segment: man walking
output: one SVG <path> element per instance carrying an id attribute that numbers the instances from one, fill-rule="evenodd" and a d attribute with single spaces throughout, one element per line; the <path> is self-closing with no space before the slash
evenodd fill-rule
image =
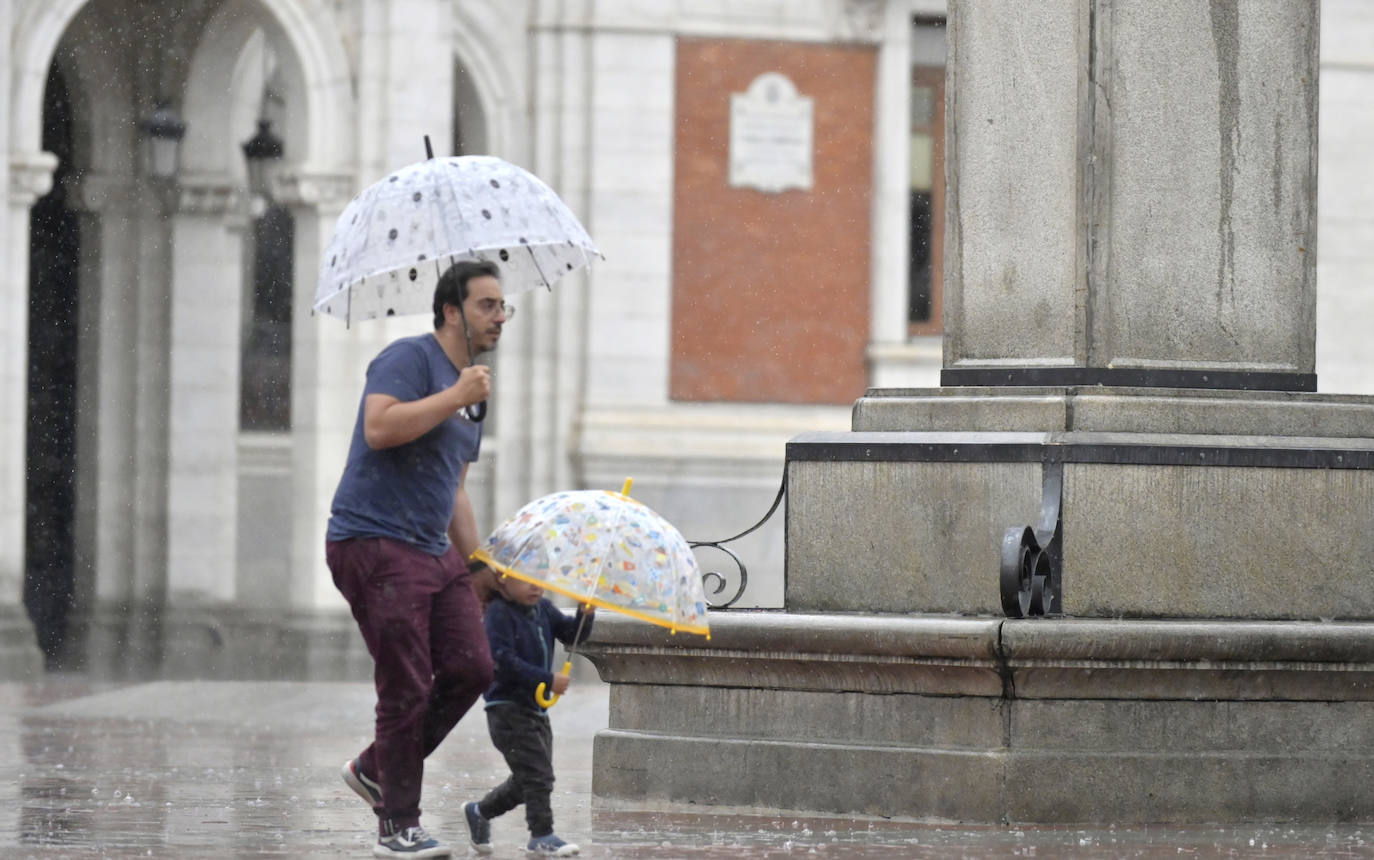
<path id="1" fill-rule="evenodd" d="M 489 262 L 459 262 L 448 269 L 437 282 L 433 303 L 435 332 L 397 340 L 382 350 L 369 366 L 345 469 L 334 498 L 327 532 L 326 559 L 336 585 L 347 600 L 374 662 L 377 699 L 374 743 L 343 767 L 343 780 L 375 809 L 380 835 L 373 854 L 382 857 L 440 857 L 451 851 L 419 826 L 423 763 L 492 681 L 492 662 L 466 560 L 480 540 L 465 482 L 468 467 L 477 458 L 481 440 L 480 407 L 491 393 L 491 369 L 472 361 L 480 353 L 494 349 L 512 309 L 505 305 L 497 267 Z"/>

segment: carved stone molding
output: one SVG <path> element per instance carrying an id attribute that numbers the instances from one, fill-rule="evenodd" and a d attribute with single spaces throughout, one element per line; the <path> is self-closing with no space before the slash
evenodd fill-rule
<path id="1" fill-rule="evenodd" d="M 10 200 L 13 205 L 29 206 L 51 190 L 53 173 L 58 164 L 58 158 L 51 153 L 41 152 L 18 153 L 11 155 L 8 190 Z"/>
<path id="2" fill-rule="evenodd" d="M 64 187 L 67 193 L 68 206 L 74 210 L 96 214 L 126 212 L 137 207 L 139 188 L 128 176 L 103 173 L 84 173 L 64 179 Z"/>
<path id="3" fill-rule="evenodd" d="M 844 0 L 843 5 L 842 22 L 843 36 L 854 40 L 876 42 L 881 41 L 883 36 L 886 4 L 885 0 Z"/>
<path id="4" fill-rule="evenodd" d="M 217 176 L 188 176 L 181 180 L 176 187 L 175 210 L 177 214 L 207 216 L 239 214 L 243 210 L 245 191 L 225 177 Z"/>
<path id="5" fill-rule="evenodd" d="M 275 201 L 287 206 L 307 206 L 325 210 L 342 210 L 357 192 L 354 175 L 346 173 L 298 170 L 281 172 L 275 178 L 272 191 Z"/>

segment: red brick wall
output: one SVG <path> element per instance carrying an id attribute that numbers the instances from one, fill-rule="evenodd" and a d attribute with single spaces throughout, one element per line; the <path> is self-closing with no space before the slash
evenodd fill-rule
<path id="1" fill-rule="evenodd" d="M 865 348 L 868 340 L 872 111 L 876 53 L 869 47 L 743 40 L 679 39 L 677 46 L 673 248 L 671 397 L 675 400 L 847 404 L 861 396 L 866 386 Z M 728 185 L 730 95 L 745 92 L 757 75 L 772 71 L 788 76 L 802 96 L 813 98 L 813 188 L 772 193 Z"/>

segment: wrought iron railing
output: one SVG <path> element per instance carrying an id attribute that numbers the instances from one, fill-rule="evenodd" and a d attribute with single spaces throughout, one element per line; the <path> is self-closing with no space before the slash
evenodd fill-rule
<path id="1" fill-rule="evenodd" d="M 1038 525 L 1034 529 L 1030 525 L 1007 527 L 1002 540 L 1000 582 L 1002 606 L 1006 617 L 1019 618 L 1062 613 L 1062 512 L 1063 463 L 1056 459 L 1044 461 L 1042 468 L 1042 506 Z"/>
<path id="2" fill-rule="evenodd" d="M 692 549 L 710 548 L 724 554 L 737 568 L 738 584 L 733 593 L 728 599 L 721 601 L 714 600 L 713 595 L 720 595 L 725 591 L 731 580 L 730 576 L 714 569 L 704 571 L 702 575 L 709 609 L 727 609 L 741 598 L 748 584 L 748 573 L 746 564 L 734 551 L 724 545 L 738 540 L 754 532 L 764 525 L 778 509 L 785 496 L 787 480 L 785 471 L 777 494 L 766 514 L 756 523 L 744 531 L 731 537 L 712 541 L 687 541 Z"/>
<path id="3" fill-rule="evenodd" d="M 1007 617 L 1017 618 L 1058 614 L 1062 612 L 1062 503 L 1063 463 L 1056 459 L 1044 461 L 1042 475 L 1042 505 L 1038 525 L 1013 526 L 1006 529 L 1002 540 L 1000 578 L 1001 604 Z M 723 554 L 736 569 L 737 584 L 732 594 L 725 600 L 713 599 L 725 592 L 733 578 L 717 569 L 702 569 L 708 607 L 712 609 L 727 609 L 740 599 L 748 585 L 748 570 L 745 561 L 733 550 L 725 545 L 744 538 L 761 528 L 777 511 L 786 495 L 787 477 L 785 470 L 779 489 L 770 507 L 760 520 L 742 532 L 727 538 L 708 541 L 687 541 L 692 550 L 711 549 Z"/>

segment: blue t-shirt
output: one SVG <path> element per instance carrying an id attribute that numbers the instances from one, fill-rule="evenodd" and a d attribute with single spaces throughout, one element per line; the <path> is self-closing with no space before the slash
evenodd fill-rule
<path id="1" fill-rule="evenodd" d="M 370 394 L 386 394 L 403 401 L 414 401 L 443 390 L 456 382 L 460 374 L 431 333 L 397 340 L 385 348 L 369 365 L 345 469 L 334 497 L 326 535 L 328 540 L 368 537 L 389 537 L 436 556 L 444 554 L 449 546 L 447 531 L 463 466 L 478 459 L 482 424 L 471 422 L 461 410 L 413 442 L 375 451 L 366 444 L 364 433 L 364 403 Z"/>

